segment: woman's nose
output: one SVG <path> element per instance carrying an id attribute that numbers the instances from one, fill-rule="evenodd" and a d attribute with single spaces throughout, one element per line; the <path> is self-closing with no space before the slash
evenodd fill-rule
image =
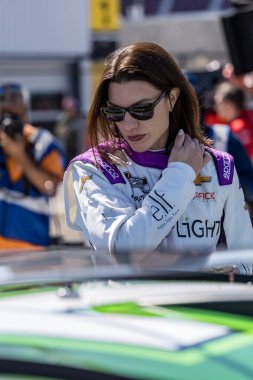
<path id="1" fill-rule="evenodd" d="M 125 115 L 124 120 L 122 122 L 122 127 L 127 130 L 132 129 L 137 127 L 139 123 L 137 119 L 133 118 L 130 114 L 131 113 L 126 112 Z"/>

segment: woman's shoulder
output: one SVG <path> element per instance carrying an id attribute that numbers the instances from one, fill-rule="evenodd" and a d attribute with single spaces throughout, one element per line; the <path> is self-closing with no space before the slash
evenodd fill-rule
<path id="1" fill-rule="evenodd" d="M 102 172 L 107 179 L 112 183 L 126 183 L 119 169 L 119 166 L 123 166 L 127 164 L 127 158 L 122 149 L 120 145 L 112 144 L 109 142 L 103 143 L 98 144 L 98 146 L 91 148 L 83 153 L 73 158 L 69 163 L 68 168 L 73 167 L 73 164 L 77 163 L 87 164 L 93 166 L 93 170 L 97 171 Z"/>

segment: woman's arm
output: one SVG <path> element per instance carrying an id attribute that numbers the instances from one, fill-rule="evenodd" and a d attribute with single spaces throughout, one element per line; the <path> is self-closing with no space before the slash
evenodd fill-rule
<path id="1" fill-rule="evenodd" d="M 168 167 L 164 170 L 160 179 L 143 201 L 142 206 L 136 210 L 130 193 L 126 191 L 125 184 L 111 184 L 99 170 L 92 165 L 81 162 L 77 162 L 68 169 L 64 180 L 65 198 L 67 221 L 70 227 L 81 230 L 85 238 L 96 248 L 102 248 L 111 250 L 140 249 L 155 250 L 168 234 L 185 211 L 195 193 L 194 179 L 201 169 L 210 158 L 203 145 L 199 143 L 196 139 L 192 139 L 182 131 L 177 136 L 169 160 Z"/>
<path id="2" fill-rule="evenodd" d="M 96 248 L 114 250 L 137 249 L 156 249 L 163 239 L 167 236 L 187 207 L 195 193 L 195 186 L 193 182 L 195 178 L 195 174 L 191 167 L 183 163 L 170 163 L 164 171 L 161 178 L 145 198 L 141 207 L 136 210 L 131 195 L 124 188 L 125 184 L 112 185 L 100 171 L 91 165 L 77 161 L 65 175 L 64 182 L 67 221 L 70 227 L 81 230 L 86 238 Z"/>

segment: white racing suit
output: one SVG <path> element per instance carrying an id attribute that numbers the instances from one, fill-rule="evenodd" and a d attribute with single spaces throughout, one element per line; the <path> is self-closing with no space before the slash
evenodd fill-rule
<path id="1" fill-rule="evenodd" d="M 201 171 L 200 175 L 196 178 L 194 170 L 187 164 L 180 162 L 168 163 L 168 155 L 163 151 L 149 151 L 142 153 L 136 153 L 122 143 L 117 152 L 110 154 L 110 160 L 105 160 L 95 151 L 90 150 L 72 160 L 64 176 L 64 185 L 66 216 L 68 226 L 82 232 L 84 239 L 88 241 L 94 249 L 106 250 L 110 252 L 124 250 L 175 250 L 204 249 L 209 253 L 215 251 L 223 229 L 228 249 L 253 248 L 253 232 L 249 214 L 245 206 L 244 197 L 233 162 L 233 157 L 227 153 L 207 148 L 213 157 Z M 106 151 L 110 150 L 111 146 L 105 146 Z"/>

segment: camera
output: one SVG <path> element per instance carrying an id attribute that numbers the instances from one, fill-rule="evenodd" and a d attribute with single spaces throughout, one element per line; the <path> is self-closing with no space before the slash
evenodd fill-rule
<path id="1" fill-rule="evenodd" d="M 22 135 L 23 133 L 23 124 L 21 120 L 17 115 L 9 113 L 4 113 L 0 120 L 0 130 L 4 131 L 10 138 L 15 139 L 18 135 Z"/>

